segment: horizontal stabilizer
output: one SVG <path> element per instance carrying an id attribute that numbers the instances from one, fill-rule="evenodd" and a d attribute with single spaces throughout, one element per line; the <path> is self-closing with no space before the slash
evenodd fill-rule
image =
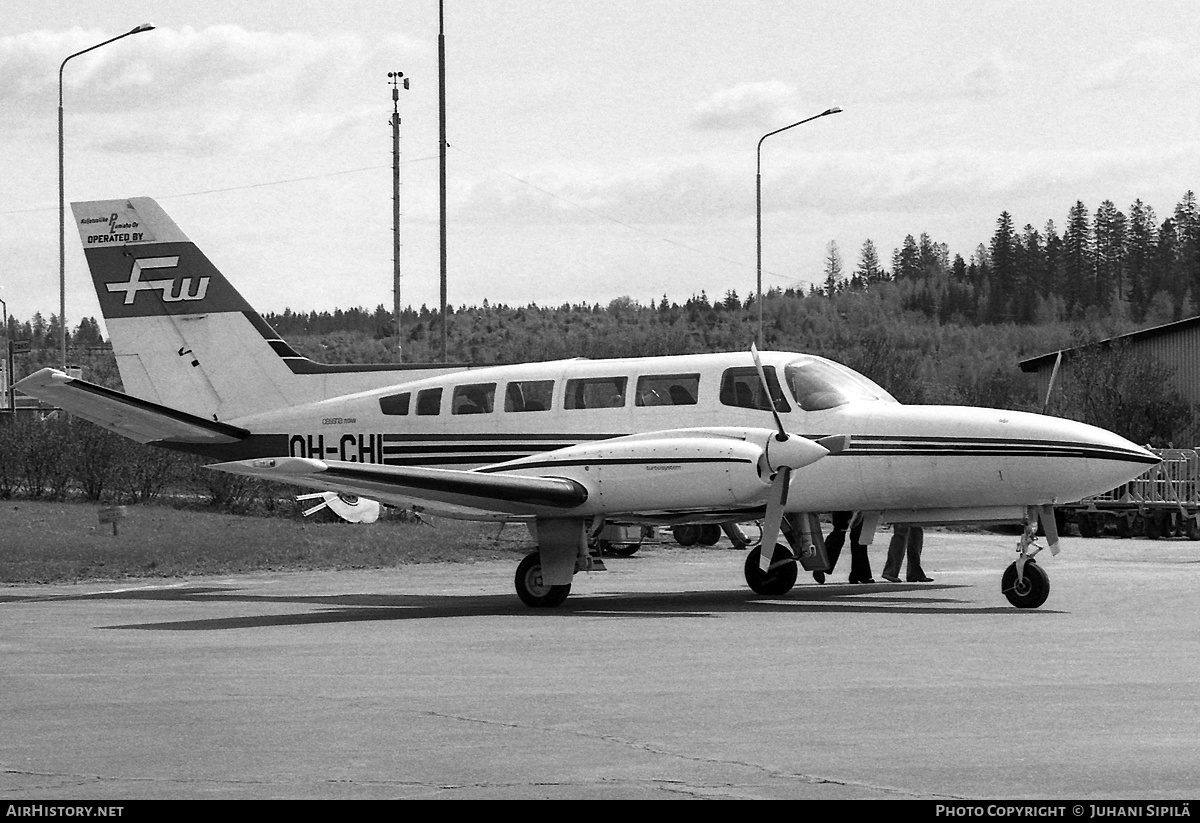
<path id="1" fill-rule="evenodd" d="M 411 505 L 413 501 L 428 501 L 490 512 L 523 515 L 533 515 L 573 509 L 587 501 L 589 491 L 580 484 L 567 478 L 536 477 L 506 473 L 483 473 L 472 471 L 380 465 L 341 461 L 322 461 L 309 458 L 282 457 L 228 462 L 208 466 L 217 470 L 310 488 L 366 496 L 400 506 Z"/>
<path id="2" fill-rule="evenodd" d="M 131 396 L 71 376 L 52 368 L 45 368 L 15 383 L 15 389 L 90 421 L 108 430 L 142 443 L 157 442 L 200 444 L 219 444 L 236 442 L 250 435 L 245 429 L 196 416 Z"/>

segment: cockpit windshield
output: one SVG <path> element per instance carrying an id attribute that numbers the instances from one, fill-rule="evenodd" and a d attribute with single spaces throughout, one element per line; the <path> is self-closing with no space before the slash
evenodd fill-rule
<path id="1" fill-rule="evenodd" d="M 799 406 L 806 411 L 818 411 L 857 401 L 872 401 L 897 402 L 887 391 L 862 375 L 846 367 L 816 356 L 807 356 L 790 362 L 785 368 L 785 379 Z"/>

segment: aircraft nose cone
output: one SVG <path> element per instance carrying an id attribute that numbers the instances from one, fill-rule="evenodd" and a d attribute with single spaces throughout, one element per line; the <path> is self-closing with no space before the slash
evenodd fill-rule
<path id="1" fill-rule="evenodd" d="M 1055 424 L 1064 454 L 1070 454 L 1084 459 L 1069 461 L 1079 467 L 1074 481 L 1078 487 L 1077 499 L 1107 492 L 1132 480 L 1162 461 L 1159 455 L 1108 430 L 1075 421 L 1058 420 Z"/>

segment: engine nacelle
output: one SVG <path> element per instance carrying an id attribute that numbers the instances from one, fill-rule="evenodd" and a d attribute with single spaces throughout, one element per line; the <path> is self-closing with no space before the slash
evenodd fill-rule
<path id="1" fill-rule="evenodd" d="M 761 504 L 770 485 L 762 446 L 739 438 L 707 435 L 674 435 L 659 437 L 637 436 L 575 446 L 529 459 L 537 462 L 537 474 L 567 477 L 585 486 L 590 494 L 580 513 L 602 513 L 632 511 L 667 511 L 720 509 Z"/>

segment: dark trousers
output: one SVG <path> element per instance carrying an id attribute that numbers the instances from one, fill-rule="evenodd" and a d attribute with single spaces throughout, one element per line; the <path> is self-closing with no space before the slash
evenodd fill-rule
<path id="1" fill-rule="evenodd" d="M 888 555 L 883 573 L 885 577 L 899 577 L 901 565 L 907 557 L 906 580 L 910 582 L 918 581 L 926 577 L 921 565 L 921 556 L 923 545 L 923 529 L 919 526 L 897 526 L 889 544 Z"/>
<path id="2" fill-rule="evenodd" d="M 834 512 L 832 516 L 833 522 L 833 530 L 825 541 L 826 552 L 829 560 L 829 568 L 826 574 L 831 574 L 844 546 L 848 528 L 851 544 L 851 568 L 849 581 L 853 583 L 871 579 L 870 563 L 867 552 L 868 547 L 860 542 L 862 526 L 862 518 L 853 516 L 854 512 Z"/>

